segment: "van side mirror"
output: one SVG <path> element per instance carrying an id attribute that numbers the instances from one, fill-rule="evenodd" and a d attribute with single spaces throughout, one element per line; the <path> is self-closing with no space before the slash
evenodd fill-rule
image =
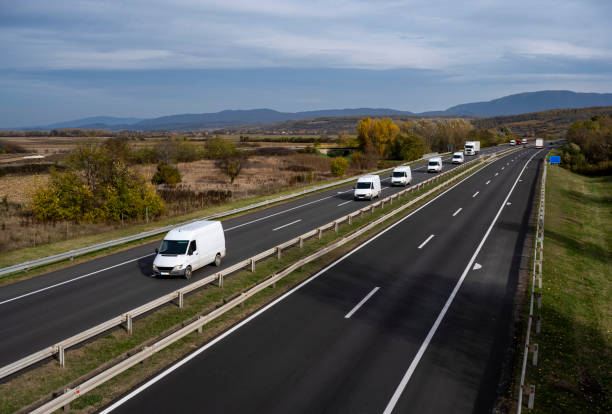
<path id="1" fill-rule="evenodd" d="M 155 248 L 155 253 L 158 254 L 159 253 L 159 249 L 157 248 Z"/>

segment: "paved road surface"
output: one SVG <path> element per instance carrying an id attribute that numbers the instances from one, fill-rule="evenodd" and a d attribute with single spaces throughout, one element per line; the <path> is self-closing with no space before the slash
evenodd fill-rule
<path id="1" fill-rule="evenodd" d="M 519 261 L 544 151 L 525 149 L 491 164 L 315 276 L 286 295 L 222 335 L 169 370 L 154 378 L 113 406 L 117 412 L 302 413 L 478 413 L 491 411 L 503 356 L 510 344 L 511 313 L 517 282 Z"/>

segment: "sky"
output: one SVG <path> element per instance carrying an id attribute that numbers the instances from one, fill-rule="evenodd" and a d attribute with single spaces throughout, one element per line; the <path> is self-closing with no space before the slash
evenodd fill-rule
<path id="1" fill-rule="evenodd" d="M 322 109 L 381 107 L 412 111 L 442 110 L 457 104 L 494 99 L 514 93 L 542 90 L 571 90 L 579 92 L 612 93 L 612 0 L 462 0 L 369 0 L 222 0 L 84 0 L 0 0 L 0 128 L 40 125 L 97 115 L 147 118 L 172 114 L 215 112 L 227 109 L 269 108 L 288 112 Z"/>

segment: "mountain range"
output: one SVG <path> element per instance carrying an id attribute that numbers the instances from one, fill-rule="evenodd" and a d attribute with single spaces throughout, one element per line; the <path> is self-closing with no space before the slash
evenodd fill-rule
<path id="1" fill-rule="evenodd" d="M 192 130 L 215 129 L 244 125 L 257 125 L 294 120 L 328 117 L 401 115 L 414 116 L 431 116 L 488 117 L 511 115 L 555 109 L 595 107 L 612 105 L 612 93 L 579 93 L 571 91 L 539 91 L 511 95 L 489 101 L 468 103 L 454 106 L 442 111 L 432 111 L 420 113 L 383 108 L 336 109 L 296 112 L 281 112 L 271 109 L 229 110 L 213 113 L 191 114 L 180 114 L 148 119 L 98 116 L 28 128 L 18 128 L 22 130 L 43 130 L 65 128 L 71 128 L 144 131 L 149 130 Z"/>

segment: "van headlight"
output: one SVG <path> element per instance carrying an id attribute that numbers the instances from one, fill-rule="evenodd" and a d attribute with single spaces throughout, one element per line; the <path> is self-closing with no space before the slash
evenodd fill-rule
<path id="1" fill-rule="evenodd" d="M 157 266 L 154 264 L 152 266 L 153 270 L 158 270 Z"/>
<path id="2" fill-rule="evenodd" d="M 174 266 L 172 270 L 175 271 L 179 270 L 183 268 L 183 267 L 182 263 L 181 265 Z"/>

